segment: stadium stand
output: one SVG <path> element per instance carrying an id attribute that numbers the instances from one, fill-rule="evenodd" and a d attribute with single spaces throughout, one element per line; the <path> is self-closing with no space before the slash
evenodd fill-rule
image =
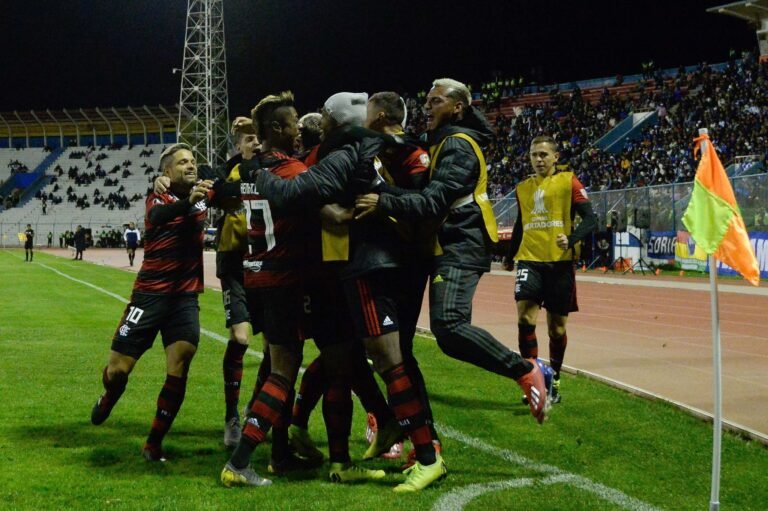
<path id="1" fill-rule="evenodd" d="M 699 127 L 706 126 L 731 176 L 765 173 L 768 156 L 768 63 L 760 63 L 749 52 L 724 64 L 707 64 L 663 70 L 644 64 L 642 74 L 544 86 L 521 85 L 519 81 L 505 80 L 484 84 L 475 96 L 475 105 L 484 109 L 495 127 L 496 137 L 486 151 L 489 175 L 489 196 L 497 201 L 510 196 L 518 182 L 529 173 L 528 147 L 533 136 L 551 134 L 561 143 L 561 166 L 571 168 L 592 192 L 691 182 L 696 168 L 691 145 Z M 0 192 L 7 206 L 20 199 L 19 207 L 12 207 L 0 214 L 0 229 L 4 241 L 13 240 L 21 225 L 37 222 L 39 231 L 53 231 L 55 236 L 80 224 L 97 230 L 118 227 L 131 220 L 141 222 L 144 198 L 158 162 L 147 153 L 160 154 L 163 144 L 174 141 L 175 108 L 135 109 L 97 109 L 47 114 L 52 121 L 43 121 L 32 111 L 33 124 L 19 114 L 17 123 L 7 121 L 8 114 L 0 114 L 0 177 L 5 184 Z M 46 168 L 47 181 L 22 193 L 9 189 L 12 173 L 33 171 L 48 157 L 59 156 Z M 406 100 L 409 113 L 407 132 L 418 137 L 424 130 L 423 92 Z M 42 215 L 43 201 L 48 211 Z"/>

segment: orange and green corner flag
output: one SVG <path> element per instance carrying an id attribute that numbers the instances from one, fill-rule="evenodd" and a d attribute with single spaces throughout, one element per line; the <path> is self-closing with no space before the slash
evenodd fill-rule
<path id="1" fill-rule="evenodd" d="M 718 259 L 737 271 L 748 281 L 755 286 L 759 285 L 759 267 L 746 230 L 734 193 L 724 169 L 708 136 L 704 134 L 695 139 L 697 151 L 701 146 L 702 141 L 706 141 L 695 177 L 693 193 L 682 220 L 698 246 L 708 254 L 713 254 Z M 714 267 L 709 271 L 717 271 Z"/>

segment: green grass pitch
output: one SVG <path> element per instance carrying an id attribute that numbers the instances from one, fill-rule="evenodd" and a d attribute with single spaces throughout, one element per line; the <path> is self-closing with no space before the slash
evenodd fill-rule
<path id="1" fill-rule="evenodd" d="M 164 358 L 160 341 L 143 357 L 130 379 L 127 391 L 104 426 L 90 425 L 90 409 L 101 391 L 100 372 L 106 361 L 111 338 L 131 289 L 134 275 L 118 270 L 36 253 L 34 264 L 25 263 L 20 250 L 1 250 L 0 259 L 0 399 L 0 509 L 297 510 L 594 510 L 700 510 L 709 507 L 712 427 L 664 403 L 651 402 L 580 377 L 563 376 L 563 402 L 555 406 L 550 421 L 540 428 L 530 416 L 515 383 L 446 357 L 429 338 L 417 340 L 416 351 L 426 378 L 449 472 L 448 479 L 416 495 L 396 495 L 390 490 L 402 478 L 397 463 L 379 459 L 368 464 L 389 472 L 382 482 L 349 486 L 328 483 L 326 465 L 314 474 L 277 478 L 269 488 L 222 488 L 218 476 L 229 454 L 221 442 L 224 410 L 221 364 L 225 344 L 204 333 L 190 373 L 186 400 L 164 444 L 171 459 L 165 464 L 147 464 L 139 454 L 154 413 L 156 397 L 164 378 Z M 721 490 L 722 510 L 768 510 L 768 448 L 724 433 Z M 219 292 L 208 289 L 200 298 L 203 330 L 225 338 Z M 351 443 L 353 457 L 359 458 L 364 450 L 364 414 L 357 403 Z M 321 449 L 326 449 L 321 412 L 317 409 L 309 426 Z M 247 355 L 243 389 L 252 387 L 260 358 Z M 258 447 L 252 459 L 256 470 L 265 474 L 270 450 L 267 445 Z M 310 341 L 305 349 L 305 364 L 317 353 Z"/>

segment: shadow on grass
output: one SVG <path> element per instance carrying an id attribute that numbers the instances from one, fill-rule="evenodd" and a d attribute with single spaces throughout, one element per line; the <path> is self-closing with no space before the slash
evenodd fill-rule
<path id="1" fill-rule="evenodd" d="M 186 427 L 177 431 L 171 430 L 165 440 L 164 447 L 167 457 L 171 463 L 146 463 L 140 454 L 150 425 L 146 422 L 132 422 L 123 420 L 98 426 L 94 426 L 87 422 L 72 422 L 55 425 L 20 426 L 9 430 L 10 436 L 21 452 L 38 452 L 42 457 L 51 456 L 58 463 L 86 466 L 102 469 L 122 479 L 125 473 L 160 473 L 167 472 L 176 474 L 189 473 L 197 475 L 218 470 L 229 458 L 229 450 L 219 443 L 220 431 L 207 428 Z M 260 463 L 266 466 L 269 449 L 261 448 L 254 455 L 254 463 Z"/>
<path id="2" fill-rule="evenodd" d="M 445 394 L 429 392 L 429 401 L 467 410 L 499 411 L 512 414 L 516 416 L 521 416 L 530 414 L 528 406 L 522 404 L 520 400 L 522 394 L 518 394 L 511 392 L 503 397 L 505 399 L 494 399 L 486 396 L 475 398 L 451 394 Z"/>

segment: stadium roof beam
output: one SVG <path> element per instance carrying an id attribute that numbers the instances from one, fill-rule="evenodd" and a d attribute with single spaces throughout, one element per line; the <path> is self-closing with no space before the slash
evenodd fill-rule
<path id="1" fill-rule="evenodd" d="M 743 0 L 709 8 L 706 12 L 729 15 L 747 21 L 756 26 L 756 34 L 761 61 L 768 60 L 768 0 Z"/>
<path id="2" fill-rule="evenodd" d="M 6 126 L 8 137 L 8 147 L 12 149 L 12 138 L 11 127 L 2 115 L 0 115 L 0 121 Z"/>
<path id="3" fill-rule="evenodd" d="M 97 137 L 96 126 L 94 122 L 88 116 L 82 108 L 80 108 L 79 111 L 84 118 L 90 123 L 92 130 L 93 139 L 92 143 L 93 147 L 97 147 Z"/>
<path id="4" fill-rule="evenodd" d="M 30 110 L 30 112 L 35 121 L 39 124 L 42 129 L 43 133 L 43 142 L 44 146 L 48 146 L 48 142 L 47 131 L 45 126 L 40 120 L 37 116 L 34 110 Z"/>
<path id="5" fill-rule="evenodd" d="M 127 136 L 128 145 L 130 146 L 131 144 L 131 133 L 130 128 L 127 122 L 122 117 L 115 107 L 111 107 L 111 110 L 115 115 L 123 124 L 126 130 Z"/>
<path id="6" fill-rule="evenodd" d="M 76 144 L 77 146 L 81 146 L 81 138 L 80 134 L 79 125 L 69 113 L 64 107 L 63 111 L 67 118 L 71 121 L 75 128 L 76 136 Z M 93 145 L 95 146 L 95 139 Z"/>
<path id="7" fill-rule="evenodd" d="M 16 117 L 21 124 L 24 129 L 25 133 L 25 137 L 26 147 L 30 147 L 29 133 L 27 125 L 22 119 L 19 115 L 17 111 L 14 110 L 13 112 Z"/>
<path id="8" fill-rule="evenodd" d="M 147 113 L 149 115 L 154 119 L 158 126 L 160 141 L 162 144 L 163 140 L 163 127 L 162 123 L 148 107 L 147 105 L 143 105 L 143 108 Z"/>
<path id="9" fill-rule="evenodd" d="M 159 107 L 162 111 L 162 112 L 168 116 L 168 118 L 172 120 L 173 124 L 176 128 L 176 142 L 181 142 L 179 135 L 178 115 L 176 118 L 161 105 L 159 105 Z M 179 112 L 181 111 L 179 105 Z"/>
<path id="10" fill-rule="evenodd" d="M 96 113 L 104 120 L 107 126 L 109 132 L 110 140 L 110 145 L 114 145 L 114 133 L 112 127 L 112 125 L 105 115 L 101 112 L 102 111 L 98 108 L 99 107 L 95 108 Z"/>
<path id="11" fill-rule="evenodd" d="M 146 146 L 148 143 L 148 136 L 147 127 L 143 119 L 138 115 L 136 113 L 129 105 L 127 108 L 130 113 L 138 120 L 141 125 L 143 129 L 143 133 L 144 145 Z"/>
<path id="12" fill-rule="evenodd" d="M 62 125 L 55 116 L 51 113 L 50 109 L 46 109 L 46 112 L 48 115 L 53 121 L 57 126 L 59 129 L 59 134 L 60 146 L 62 149 L 65 145 L 64 142 L 63 127 Z"/>

